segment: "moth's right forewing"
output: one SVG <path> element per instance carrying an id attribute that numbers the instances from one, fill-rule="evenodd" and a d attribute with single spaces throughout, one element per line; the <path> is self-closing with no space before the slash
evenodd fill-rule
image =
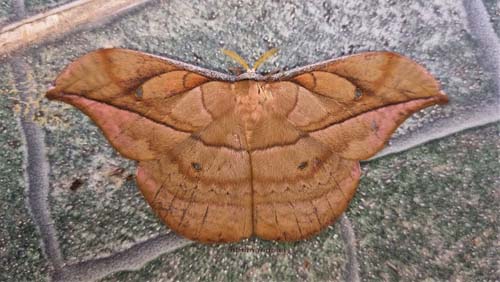
<path id="1" fill-rule="evenodd" d="M 291 78 L 293 82 L 297 83 L 307 90 L 300 92 L 297 107 L 290 113 L 290 118 L 298 128 L 302 129 L 318 140 L 330 146 L 332 150 L 349 159 L 360 160 L 369 158 L 381 150 L 397 127 L 413 113 L 426 107 L 439 103 L 446 103 L 448 98 L 440 89 L 437 80 L 428 73 L 422 66 L 411 60 L 398 54 L 387 52 L 370 52 L 351 56 L 325 63 Z M 311 112 L 309 120 L 307 118 L 307 111 Z M 306 123 L 300 117 L 305 117 Z M 313 107 L 318 110 L 310 111 Z"/>

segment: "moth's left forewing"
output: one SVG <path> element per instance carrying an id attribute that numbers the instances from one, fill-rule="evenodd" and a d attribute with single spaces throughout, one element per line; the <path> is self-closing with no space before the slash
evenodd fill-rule
<path id="1" fill-rule="evenodd" d="M 413 113 L 431 105 L 447 102 L 448 98 L 440 89 L 438 82 L 425 68 L 413 61 L 396 53 L 386 52 L 369 52 L 343 58 L 316 65 L 287 78 L 288 80 L 300 85 L 302 89 L 299 93 L 296 107 L 288 116 L 290 121 L 316 139 L 326 144 L 335 152 L 348 159 L 361 160 L 369 158 L 381 150 L 396 128 Z"/>
<path id="2" fill-rule="evenodd" d="M 199 86 L 213 79 L 207 70 L 203 71 L 184 63 L 131 50 L 113 48 L 96 50 L 81 57 L 68 65 L 56 79 L 53 88 L 45 95 L 50 99 L 59 100 L 75 106 L 86 114 L 98 125 L 112 145 L 125 157 L 136 160 L 145 160 L 155 158 L 167 151 L 195 131 L 211 122 L 210 116 L 204 109 Z"/>

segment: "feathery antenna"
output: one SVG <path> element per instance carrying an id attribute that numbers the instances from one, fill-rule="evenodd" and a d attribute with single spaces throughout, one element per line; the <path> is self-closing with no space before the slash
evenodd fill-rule
<path id="1" fill-rule="evenodd" d="M 278 49 L 276 48 L 272 48 L 261 55 L 252 68 L 250 68 L 247 62 L 240 56 L 235 52 L 230 50 L 225 49 L 221 49 L 223 53 L 231 58 L 245 68 L 246 71 L 254 71 L 268 59 L 272 56 L 277 53 Z"/>

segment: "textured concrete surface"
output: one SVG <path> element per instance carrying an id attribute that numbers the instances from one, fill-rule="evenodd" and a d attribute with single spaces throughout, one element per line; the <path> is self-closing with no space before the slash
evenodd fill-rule
<path id="1" fill-rule="evenodd" d="M 500 35 L 500 2 L 495 0 L 488 0 L 484 1 L 484 3 L 486 8 L 487 8 L 489 15 L 491 15 L 491 21 L 496 32 L 499 37 Z"/>
<path id="2" fill-rule="evenodd" d="M 13 1 L 7 1 L 4 0 L 0 1 L 0 27 L 3 26 L 9 22 L 9 16 L 13 9 L 12 2 Z"/>
<path id="3" fill-rule="evenodd" d="M 0 271 L 0 281 L 18 280 L 22 281 L 35 280 L 44 280 L 47 274 L 47 260 L 44 258 L 40 244 L 41 239 L 30 215 L 26 203 L 23 157 L 23 139 L 21 135 L 21 131 L 12 107 L 12 101 L 5 95 L 0 95 L 0 185 L 1 189 L 0 196 L 0 268 L 4 271 Z M 12 77 L 2 63 L 0 70 L 0 78 L 2 85 L 7 85 Z"/>
<path id="4" fill-rule="evenodd" d="M 357 276 L 364 280 L 413 281 L 417 280 L 494 281 L 498 279 L 498 218 L 496 207 L 500 196 L 498 122 L 499 93 L 499 68 L 483 49 L 480 40 L 498 40 L 500 9 L 497 1 L 483 1 L 490 18 L 472 18 L 459 0 L 416 1 L 238 1 L 173 1 L 156 2 L 121 18 L 89 30 L 81 31 L 24 50 L 21 57 L 0 63 L 0 150 L 1 161 L 0 266 L 0 280 L 22 281 L 45 280 L 75 281 L 101 278 L 105 281 L 221 281 L 225 280 L 278 281 L 356 281 Z M 134 177 L 135 164 L 120 157 L 86 116 L 73 108 L 41 99 L 44 92 L 64 66 L 77 57 L 97 48 L 112 46 L 129 48 L 174 58 L 204 67 L 226 72 L 234 64 L 218 50 L 222 47 L 235 50 L 251 62 L 271 46 L 280 48 L 280 54 L 264 66 L 263 71 L 288 69 L 347 54 L 371 50 L 391 50 L 407 55 L 426 66 L 441 82 L 444 90 L 450 97 L 450 104 L 425 110 L 408 120 L 394 136 L 394 146 L 409 144 L 418 147 L 362 164 L 363 176 L 357 194 L 346 214 L 354 232 L 346 235 L 343 224 L 337 223 L 313 239 L 291 244 L 281 244 L 254 239 L 233 245 L 209 246 L 189 243 L 174 236 L 155 218 L 137 190 Z M 33 137 L 47 157 L 50 168 L 48 187 L 31 185 L 26 170 L 30 148 L 25 139 Z M 35 214 L 27 196 L 34 188 L 49 192 L 47 202 L 52 226 L 36 226 L 39 215 Z M 469 22 L 471 18 L 491 24 L 496 38 L 480 38 Z M 33 14 L 66 1 L 25 1 L 26 14 Z M 15 6 L 24 1 L 1 1 L 0 6 L 0 24 L 8 20 Z M 45 136 L 41 138 L 26 133 L 22 126 L 34 120 Z M 473 128 L 435 141 L 441 131 L 454 132 L 468 127 L 455 125 L 457 120 Z M 37 111 L 34 118 L 24 115 L 18 99 Z M 58 263 L 58 255 L 64 260 L 65 266 Z M 360 268 L 353 267 L 353 255 Z M 51 228 L 57 233 L 52 239 Z"/>

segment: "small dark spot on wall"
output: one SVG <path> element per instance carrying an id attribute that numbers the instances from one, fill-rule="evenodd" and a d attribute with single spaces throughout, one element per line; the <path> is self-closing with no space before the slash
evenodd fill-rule
<path id="1" fill-rule="evenodd" d="M 8 141 L 7 142 L 7 146 L 8 144 L 10 148 L 15 149 L 16 149 L 21 146 L 21 141 L 20 141 L 16 139 L 12 139 Z"/>
<path id="2" fill-rule="evenodd" d="M 84 182 L 80 179 L 75 179 L 72 183 L 70 187 L 71 192 L 72 191 L 75 191 L 82 186 Z"/>
<path id="3" fill-rule="evenodd" d="M 128 174 L 125 179 L 128 181 L 132 181 L 134 179 L 134 175 L 132 174 Z"/>
<path id="4" fill-rule="evenodd" d="M 114 167 L 109 173 L 110 176 L 122 176 L 125 171 L 125 168 L 119 167 Z"/>
<path id="5" fill-rule="evenodd" d="M 308 270 L 311 264 L 306 258 L 303 263 L 303 267 L 307 270 Z"/>

